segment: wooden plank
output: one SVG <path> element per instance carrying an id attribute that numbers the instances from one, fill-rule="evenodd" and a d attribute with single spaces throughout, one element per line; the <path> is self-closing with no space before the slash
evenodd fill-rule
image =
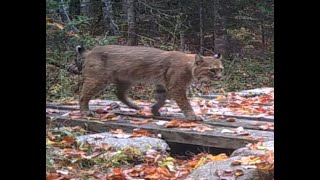
<path id="1" fill-rule="evenodd" d="M 275 131 L 272 129 L 268 129 L 264 130 L 259 127 L 260 126 L 265 124 L 268 122 L 250 120 L 240 119 L 236 119 L 236 121 L 234 122 L 228 122 L 225 120 L 215 119 L 209 118 L 211 119 L 205 119 L 207 120 L 201 123 L 205 124 L 227 127 L 234 127 L 234 128 L 242 126 L 243 128 L 248 129 L 260 130 L 267 131 Z M 122 115 L 127 116 L 138 118 L 152 118 L 156 120 L 164 120 L 169 121 L 173 119 L 177 119 L 174 117 L 162 116 L 160 117 L 148 116 L 136 114 L 137 113 L 114 111 L 109 111 L 107 112 L 112 112 L 118 115 Z M 76 110 L 78 109 L 62 106 L 62 108 L 60 108 L 60 111 L 63 111 L 64 113 L 68 113 L 66 112 L 72 110 Z M 51 109 L 51 111 L 53 110 L 55 109 Z M 272 124 L 274 123 L 270 123 L 268 124 Z"/>
<path id="2" fill-rule="evenodd" d="M 209 116 L 214 115 L 223 115 L 223 116 L 228 118 L 229 117 L 240 119 L 250 120 L 259 121 L 274 122 L 274 118 L 273 116 L 267 117 L 259 115 L 246 115 L 234 114 L 230 112 L 216 113 L 209 112 L 205 115 Z M 94 110 L 99 109 L 105 108 L 105 106 L 109 105 L 112 103 L 116 103 L 120 105 L 120 107 L 124 108 L 128 108 L 128 107 L 119 101 L 107 100 L 92 100 L 94 101 L 90 101 L 90 109 Z M 79 109 L 79 105 L 66 105 L 54 103 L 47 103 L 47 107 L 51 108 L 64 109 L 71 109 L 75 110 Z M 174 115 L 175 118 L 182 118 L 184 117 L 182 113 L 177 113 L 167 112 L 163 112 L 163 115 L 166 116 L 170 117 L 170 116 Z M 168 103 L 163 107 L 169 107 L 169 108 L 174 104 L 171 100 L 169 103 Z"/>
<path id="3" fill-rule="evenodd" d="M 70 118 L 52 115 L 47 115 L 47 123 L 51 121 L 54 123 L 62 124 L 66 126 L 79 126 L 86 127 L 89 131 L 100 132 L 105 132 L 110 130 L 119 128 L 130 132 L 134 129 L 138 128 L 147 130 L 153 133 L 157 134 L 161 134 L 163 139 L 167 141 L 188 144 L 199 145 L 219 148 L 236 149 L 244 146 L 248 143 L 253 143 L 257 142 L 259 138 L 263 138 L 266 140 L 273 140 L 274 132 L 251 130 L 246 130 L 252 136 L 240 136 L 233 134 L 220 132 L 227 127 L 210 126 L 213 130 L 203 132 L 199 132 L 184 128 L 165 128 L 164 126 L 158 125 L 154 123 L 140 124 L 141 125 L 132 124 L 127 120 L 121 119 L 116 121 L 112 121 L 104 122 L 94 120 L 74 119 L 70 119 Z M 152 121 L 157 123 L 157 120 Z"/>

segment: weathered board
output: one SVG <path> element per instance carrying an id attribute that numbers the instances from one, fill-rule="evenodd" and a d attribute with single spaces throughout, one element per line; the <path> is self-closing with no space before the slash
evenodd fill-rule
<path id="1" fill-rule="evenodd" d="M 134 112 L 122 112 L 119 110 L 112 110 L 107 112 L 113 112 L 121 117 L 115 121 L 105 121 L 82 119 L 84 118 L 76 119 L 71 119 L 66 113 L 79 109 L 78 105 L 63 105 L 47 103 L 47 122 L 55 123 L 67 126 L 81 126 L 87 128 L 87 130 L 95 132 L 105 132 L 110 130 L 119 128 L 124 130 L 130 132 L 134 129 L 138 128 L 147 130 L 152 133 L 160 134 L 163 139 L 167 141 L 188 144 L 199 145 L 211 147 L 231 149 L 237 149 L 242 147 L 249 143 L 253 143 L 263 139 L 264 141 L 273 140 L 274 136 L 273 130 L 260 130 L 259 126 L 268 123 L 274 123 L 266 121 L 254 119 L 247 119 L 236 117 L 236 122 L 226 122 L 225 120 L 215 119 L 208 119 L 200 123 L 212 129 L 204 132 L 195 131 L 190 128 L 167 128 L 163 125 L 156 124 L 156 122 L 163 120 L 167 121 L 179 117 L 179 113 L 174 113 L 169 116 L 156 117 L 140 115 Z M 233 130 L 241 125 L 248 134 L 250 135 L 246 136 L 230 133 L 222 133 L 223 129 Z M 101 101 L 100 105 L 94 104 L 89 105 L 91 109 L 103 109 L 105 106 L 118 101 Z M 139 124 L 139 125 L 128 122 L 133 119 L 138 119 L 149 118 L 152 117 L 154 121 L 144 124 Z M 124 107 L 119 103 L 123 108 Z"/>

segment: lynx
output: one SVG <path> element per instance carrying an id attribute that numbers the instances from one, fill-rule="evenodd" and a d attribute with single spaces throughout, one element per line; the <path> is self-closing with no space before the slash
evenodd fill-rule
<path id="1" fill-rule="evenodd" d="M 154 116 L 160 116 L 159 109 L 164 106 L 169 94 L 173 98 L 185 116 L 189 120 L 202 120 L 202 116 L 197 116 L 190 105 L 186 92 L 192 81 L 195 80 L 202 82 L 206 82 L 214 80 L 220 80 L 222 76 L 223 67 L 220 53 L 213 56 L 203 56 L 195 54 L 187 54 L 177 51 L 166 51 L 149 47 L 129 46 L 107 45 L 96 47 L 89 51 L 80 46 L 76 46 L 77 57 L 76 64 L 83 77 L 83 81 L 82 88 L 80 92 L 80 110 L 82 114 L 88 115 L 92 112 L 89 109 L 89 102 L 91 98 L 105 88 L 108 84 L 115 83 L 117 90 L 116 95 L 118 99 L 129 107 L 138 110 L 141 108 L 129 100 L 126 95 L 130 87 L 138 83 L 152 83 L 155 87 L 155 98 L 157 102 L 150 108 Z"/>

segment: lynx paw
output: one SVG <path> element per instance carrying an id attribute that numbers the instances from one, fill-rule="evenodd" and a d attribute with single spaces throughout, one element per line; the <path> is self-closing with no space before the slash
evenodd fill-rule
<path id="1" fill-rule="evenodd" d="M 190 116 L 186 117 L 187 120 L 194 121 L 204 121 L 204 118 L 201 116 L 193 115 L 195 116 Z"/>
<path id="2" fill-rule="evenodd" d="M 151 111 L 154 116 L 161 116 L 161 115 L 158 110 L 159 109 L 156 109 L 152 108 Z"/>

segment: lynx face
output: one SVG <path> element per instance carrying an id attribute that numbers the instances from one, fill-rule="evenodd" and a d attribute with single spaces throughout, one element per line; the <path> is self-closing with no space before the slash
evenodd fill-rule
<path id="1" fill-rule="evenodd" d="M 196 79 L 200 82 L 205 82 L 216 81 L 221 79 L 223 75 L 223 70 L 224 68 L 222 62 L 222 56 L 219 54 L 217 54 L 212 57 L 205 56 L 201 56 L 197 55 L 195 60 L 195 64 L 194 75 Z"/>

